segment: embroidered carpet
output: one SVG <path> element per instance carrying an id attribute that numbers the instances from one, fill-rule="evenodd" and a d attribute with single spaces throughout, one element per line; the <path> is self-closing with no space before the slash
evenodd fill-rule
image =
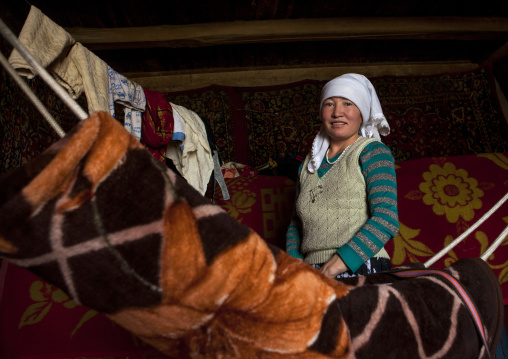
<path id="1" fill-rule="evenodd" d="M 499 201 L 508 191 L 508 152 L 471 155 L 436 157 L 398 162 L 396 167 L 400 233 L 385 246 L 391 257 L 392 265 L 396 266 L 414 262 L 424 263 L 471 227 Z M 462 258 L 472 258 L 481 256 L 508 224 L 508 202 L 505 202 L 488 220 L 474 230 L 465 239 L 433 265 L 436 268 L 444 268 Z M 486 261 L 497 277 L 502 289 L 506 305 L 508 305 L 508 236 Z"/>
<path id="2" fill-rule="evenodd" d="M 30 160 L 34 158 L 41 152 L 59 139 L 59 137 L 28 99 L 11 77 L 4 69 L 0 66 L 0 173 L 2 173 L 25 164 Z M 76 125 L 79 121 L 47 85 L 37 77 L 32 80 L 25 80 L 29 86 L 62 128 L 66 132 Z M 76 100 L 85 109 L 87 108 L 85 95 Z"/>
<path id="3" fill-rule="evenodd" d="M 478 153 L 502 152 L 508 150 L 508 127 L 495 93 L 495 86 L 490 67 L 483 67 L 471 71 L 418 77 L 387 77 L 371 79 L 380 95 L 380 99 L 387 119 L 393 131 L 384 141 L 391 149 L 397 161 L 431 157 L 463 155 Z"/>
<path id="4" fill-rule="evenodd" d="M 426 158 L 399 162 L 396 165 L 400 233 L 385 246 L 391 257 L 392 264 L 396 266 L 412 263 L 424 263 L 471 227 L 508 192 L 508 152 Z M 295 183 L 280 176 L 258 176 L 251 178 L 240 177 L 225 180 L 232 195 L 231 200 L 224 200 L 217 184 L 214 201 L 239 222 L 252 228 L 268 242 L 281 248 L 285 249 L 285 236 L 294 202 Z M 462 258 L 479 257 L 508 224 L 508 202 L 505 202 L 486 222 L 476 229 L 458 245 L 433 265 L 437 268 L 443 268 Z M 492 255 L 487 259 L 487 263 L 497 277 L 502 289 L 506 305 L 508 305 L 508 236 Z"/>
<path id="5" fill-rule="evenodd" d="M 383 140 L 391 149 L 397 161 L 431 157 L 507 151 L 508 147 L 508 128 L 496 96 L 491 67 L 483 67 L 469 71 L 428 76 L 376 77 L 370 78 L 376 89 L 386 116 L 393 132 Z M 262 164 L 270 158 L 286 158 L 293 150 L 304 156 L 309 151 L 312 141 L 320 126 L 318 103 L 323 81 L 304 81 L 287 85 L 249 88 L 211 86 L 207 88 L 177 93 L 166 93 L 166 98 L 189 107 L 199 114 L 210 119 L 216 137 L 221 139 L 218 147 L 225 162 L 234 161 L 255 166 Z"/>
<path id="6" fill-rule="evenodd" d="M 397 161 L 431 157 L 508 151 L 508 129 L 495 94 L 492 72 L 488 66 L 470 71 L 429 76 L 380 77 L 370 79 L 376 88 L 386 116 L 393 132 L 383 140 L 391 149 Z M 321 88 L 325 82 L 315 81 L 304 81 L 281 86 L 247 88 L 215 86 L 189 91 L 163 94 L 169 101 L 188 108 L 210 121 L 223 162 L 231 161 L 257 166 L 271 159 L 286 159 L 291 153 L 306 154 L 320 125 L 317 106 Z M 0 173 L 24 164 L 59 138 L 45 122 L 3 68 L 0 74 L 0 107 Z M 64 129 L 68 130 L 77 123 L 77 119 L 38 77 L 27 82 Z M 77 101 L 86 109 L 86 100 L 83 96 Z"/>

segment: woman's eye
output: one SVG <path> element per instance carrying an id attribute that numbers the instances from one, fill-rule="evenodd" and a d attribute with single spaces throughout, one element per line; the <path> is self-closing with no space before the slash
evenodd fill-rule
<path id="1" fill-rule="evenodd" d="M 344 105 L 347 106 L 352 106 L 353 105 L 352 102 L 345 102 Z"/>
<path id="2" fill-rule="evenodd" d="M 329 102 L 325 103 L 325 106 L 329 106 L 327 107 L 333 106 L 333 103 Z"/>

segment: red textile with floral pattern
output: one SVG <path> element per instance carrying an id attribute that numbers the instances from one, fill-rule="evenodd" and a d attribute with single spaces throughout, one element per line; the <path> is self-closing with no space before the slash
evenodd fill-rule
<path id="1" fill-rule="evenodd" d="M 61 290 L 46 282 L 24 268 L 3 261 L 0 270 L 0 345 L 0 355 L 1 359 L 25 358 L 29 357 L 33 359 L 118 357 L 134 359 L 150 358 L 155 359 L 168 358 L 97 311 L 77 304 Z"/>
<path id="2" fill-rule="evenodd" d="M 398 182 L 400 234 L 386 245 L 392 257 L 392 263 L 397 266 L 408 262 L 424 262 L 472 225 L 508 191 L 508 151 L 503 153 L 440 157 L 400 162 L 396 164 Z M 56 347 L 59 354 L 70 357 L 85 356 L 128 356 L 132 358 L 160 358 L 161 354 L 138 341 L 121 327 L 111 323 L 101 314 L 75 304 L 65 294 L 21 268 L 3 265 L 0 272 L 0 333 L 10 333 L 0 336 L 0 346 L 6 358 L 17 357 L 22 354 L 37 354 L 39 358 L 47 358 L 54 354 Z M 271 243 L 283 246 L 285 233 L 294 196 L 294 183 L 285 177 L 269 176 L 239 177 L 226 180 L 232 197 L 228 202 L 221 199 L 220 191 L 216 192 L 216 202 L 239 222 L 250 226 Z M 508 203 L 505 203 L 489 220 L 432 267 L 439 268 L 448 266 L 461 258 L 478 257 L 488 246 L 508 223 Z M 506 239 L 487 261 L 501 283 L 506 305 L 508 296 L 508 240 Z M 32 338 L 30 347 L 22 345 L 28 337 Z M 51 336 L 40 335 L 51 332 Z"/>
<path id="3" fill-rule="evenodd" d="M 222 207 L 226 212 L 240 223 L 248 226 L 253 229 L 265 240 L 269 243 L 277 246 L 282 249 L 285 249 L 285 235 L 290 218 L 295 196 L 296 184 L 291 180 L 283 176 L 265 176 L 260 175 L 253 177 L 246 177 L 242 176 L 234 178 L 226 178 L 225 181 L 231 196 L 230 200 L 224 200 L 218 184 L 216 184 L 215 199 L 216 203 Z"/>
<path id="4" fill-rule="evenodd" d="M 470 227 L 508 192 L 508 152 L 460 156 L 437 157 L 406 161 L 396 163 L 400 231 L 396 238 L 387 243 L 386 248 L 391 256 L 393 265 L 397 266 L 412 262 L 424 263 Z M 239 178 L 225 180 L 232 198 L 225 202 L 217 185 L 215 195 L 216 202 L 238 221 L 253 228 L 267 241 L 284 249 L 285 245 L 285 235 L 294 201 L 295 185 L 293 181 L 276 176 L 259 176 L 252 178 Z M 439 261 L 434 264 L 434 268 L 443 268 L 462 258 L 479 257 L 508 224 L 508 201 L 494 213 L 484 224 L 479 227 Z M 487 262 L 498 277 L 507 306 L 508 304 L 508 237 L 490 257 Z"/>
<path id="5" fill-rule="evenodd" d="M 400 231 L 396 238 L 385 245 L 392 258 L 392 265 L 398 265 L 410 262 L 425 262 L 474 224 L 508 192 L 508 152 L 485 154 L 428 158 L 395 163 L 397 176 Z M 508 203 L 505 202 L 486 222 L 477 228 L 458 245 L 432 266 L 439 269 L 447 266 L 461 258 L 479 257 L 508 224 Z M 502 288 L 505 304 L 508 305 L 508 236 L 496 251 L 488 258 L 487 263 L 497 275 Z"/>

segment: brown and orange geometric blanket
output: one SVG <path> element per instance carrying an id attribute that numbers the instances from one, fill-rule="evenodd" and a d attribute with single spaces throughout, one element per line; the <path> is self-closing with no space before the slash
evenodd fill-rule
<path id="1" fill-rule="evenodd" d="M 5 260 L 28 269 L 65 292 L 77 303 L 97 310 L 170 357 L 179 358 L 229 357 L 240 358 L 364 358 L 384 356 L 395 358 L 486 358 L 487 354 L 469 313 L 456 293 L 438 276 L 431 275 L 412 279 L 397 279 L 390 274 L 376 274 L 341 282 L 328 279 L 306 264 L 267 244 L 257 233 L 235 221 L 220 208 L 201 196 L 179 177 L 163 167 L 115 120 L 103 112 L 94 114 L 33 161 L 0 178 L 0 250 Z M 498 342 L 502 326 L 503 304 L 498 280 L 487 265 L 479 259 L 463 259 L 449 266 L 445 271 L 461 282 L 475 303 L 483 322 L 489 349 L 493 351 Z"/>

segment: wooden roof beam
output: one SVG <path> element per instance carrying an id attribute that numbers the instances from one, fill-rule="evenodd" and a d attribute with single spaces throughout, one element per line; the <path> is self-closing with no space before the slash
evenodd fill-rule
<path id="1" fill-rule="evenodd" d="M 321 80 L 328 80 L 342 74 L 350 72 L 361 73 L 368 77 L 391 75 L 401 76 L 416 75 L 428 75 L 446 72 L 464 71 L 476 68 L 479 64 L 464 61 L 458 62 L 398 63 L 342 64 L 311 66 L 263 67 L 234 69 L 230 68 L 218 69 L 208 69 L 184 71 L 132 73 L 127 73 L 123 75 L 148 89 L 164 92 L 179 91 L 204 87 L 214 84 L 226 86 L 272 86 L 290 83 L 306 79 Z"/>
<path id="2" fill-rule="evenodd" d="M 423 39 L 446 40 L 470 40 L 493 39 L 508 41 L 508 18 L 466 17 L 443 17 L 421 18 L 339 18 L 317 19 L 294 19 L 190 24 L 192 25 L 167 25 L 147 27 L 112 28 L 65 28 L 76 41 L 80 42 L 92 50 L 107 49 L 161 47 L 195 47 L 255 43 L 273 43 L 302 41 L 385 39 Z"/>

